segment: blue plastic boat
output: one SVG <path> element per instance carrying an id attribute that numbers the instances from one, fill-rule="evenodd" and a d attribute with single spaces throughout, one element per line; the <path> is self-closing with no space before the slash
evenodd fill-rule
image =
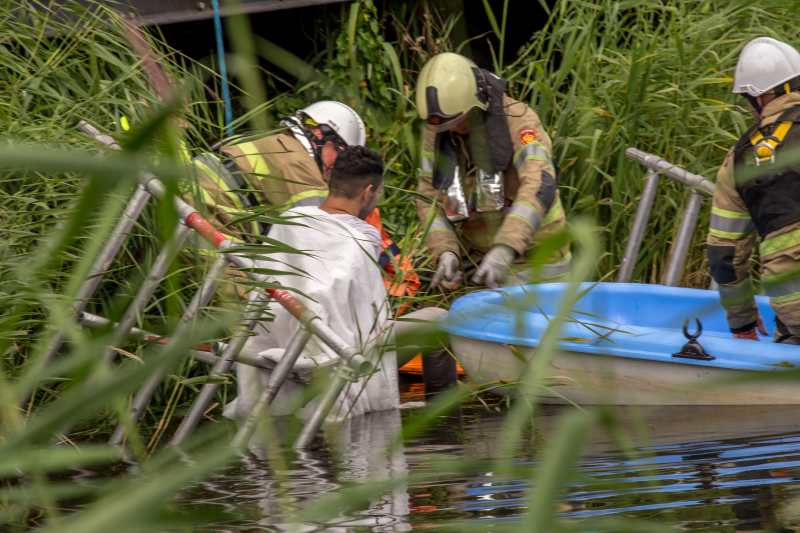
<path id="1" fill-rule="evenodd" d="M 561 326 L 551 362 L 538 361 L 543 367 L 544 384 L 558 386 L 540 390 L 545 403 L 563 403 L 567 401 L 587 405 L 601 403 L 624 405 L 747 405 L 800 403 L 800 382 L 770 379 L 740 381 L 763 373 L 778 372 L 800 367 L 800 346 L 772 344 L 772 337 L 762 337 L 760 342 L 734 339 L 729 331 L 717 292 L 642 284 L 584 283 L 580 291 L 588 291 L 572 308 L 568 320 Z M 450 334 L 453 350 L 462 366 L 473 379 L 495 393 L 505 394 L 513 390 L 530 366 L 537 367 L 537 348 L 549 322 L 559 313 L 568 283 L 552 283 L 472 293 L 458 299 L 442 322 L 442 328 Z M 690 319 L 689 334 L 697 331 L 696 318 L 702 323 L 702 334 L 697 340 L 709 356 L 710 360 L 692 359 L 679 355 L 688 341 L 683 332 L 685 320 Z M 774 315 L 766 297 L 756 298 L 764 323 L 772 330 Z"/>

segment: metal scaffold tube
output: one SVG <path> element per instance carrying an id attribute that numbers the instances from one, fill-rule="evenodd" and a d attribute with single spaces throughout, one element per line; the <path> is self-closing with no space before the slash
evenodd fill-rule
<path id="1" fill-rule="evenodd" d="M 90 313 L 84 311 L 78 315 L 78 323 L 83 326 L 92 329 L 98 328 L 110 324 L 110 320 L 104 317 Z M 161 336 L 151 332 L 134 327 L 130 331 L 130 337 L 139 339 L 145 341 L 151 341 L 163 338 Z M 113 327 L 116 328 L 119 323 L 114 323 Z"/>
<path id="2" fill-rule="evenodd" d="M 118 354 L 112 347 L 122 345 L 125 341 L 166 274 L 170 264 L 175 257 L 191 231 L 185 224 L 179 223 L 171 239 L 158 255 L 148 275 L 114 331 L 110 347 L 106 349 L 103 355 L 104 362 L 112 362 Z"/>
<path id="3" fill-rule="evenodd" d="M 178 197 L 173 197 L 179 215 L 179 219 L 203 238 L 209 244 L 222 253 L 226 254 L 229 261 L 239 268 L 251 271 L 246 274 L 254 281 L 261 282 L 268 285 L 261 287 L 277 302 L 299 320 L 303 314 L 309 310 L 304 306 L 288 291 L 281 289 L 268 287 L 272 283 L 266 275 L 251 270 L 257 268 L 254 260 L 237 253 L 233 242 L 220 233 L 191 206 Z M 321 321 L 315 321 L 312 326 L 312 333 L 316 335 L 339 355 L 344 358 L 351 367 L 360 374 L 370 372 L 371 364 L 357 351 L 347 345 L 326 325 Z M 151 173 L 144 171 L 140 175 L 140 179 L 146 188 L 157 198 L 163 198 L 166 193 L 166 189 L 156 176 Z M 99 131 L 95 130 L 97 141 L 105 142 Z"/>
<path id="4" fill-rule="evenodd" d="M 712 196 L 715 189 L 715 184 L 702 176 L 694 174 L 672 164 L 660 157 L 634 148 L 627 148 L 625 153 L 628 158 L 641 164 L 651 170 L 673 180 L 696 189 L 702 194 L 706 196 Z"/>
<path id="5" fill-rule="evenodd" d="M 210 375 L 224 375 L 229 372 L 243 348 L 251 331 L 255 328 L 262 313 L 262 306 L 261 293 L 252 290 L 244 315 L 245 326 L 239 335 L 229 342 L 212 368 Z M 206 383 L 203 387 L 193 403 L 189 412 L 182 422 L 172 439 L 170 445 L 179 445 L 190 436 L 201 420 L 208 406 L 215 396 L 220 387 L 220 383 Z"/>
<path id="6" fill-rule="evenodd" d="M 201 286 L 196 293 L 183 315 L 177 329 L 173 335 L 173 339 L 182 337 L 191 327 L 193 322 L 201 310 L 208 305 L 216 290 L 219 278 L 225 274 L 228 264 L 224 256 L 218 256 L 214 262 Z M 153 375 L 143 387 L 138 391 L 131 404 L 130 413 L 131 422 L 135 424 L 138 420 L 168 371 L 166 368 Z M 114 433 L 107 443 L 114 445 L 122 445 L 126 434 L 125 424 L 119 422 Z M 167 346 L 172 342 L 168 341 Z"/>
<path id="7" fill-rule="evenodd" d="M 204 345 L 194 345 L 188 354 L 201 363 L 214 366 L 220 359 L 216 354 L 215 348 L 209 345 Z M 237 357 L 237 362 L 260 369 L 271 371 L 274 367 L 249 351 L 242 350 Z M 132 328 L 131 332 L 131 336 L 146 342 L 155 342 L 159 345 L 165 345 L 170 339 L 138 328 Z M 84 312 L 81 316 L 79 320 L 81 324 L 91 328 L 99 327 L 110 323 L 110 320 L 99 316 Z M 219 343 L 223 348 L 228 345 Z"/>
<path id="8" fill-rule="evenodd" d="M 348 382 L 346 375 L 345 363 L 343 361 L 339 366 L 337 373 L 333 376 L 332 380 L 319 402 L 311 416 L 306 423 L 292 448 L 299 449 L 303 449 L 309 446 L 324 423 L 325 419 Z"/>
<path id="9" fill-rule="evenodd" d="M 281 360 L 272 372 L 266 387 L 243 425 L 238 431 L 232 442 L 232 446 L 238 449 L 243 449 L 249 442 L 256 430 L 258 422 L 266 413 L 266 409 L 271 403 L 287 378 L 297 360 L 311 337 L 311 332 L 301 326 L 288 345 Z"/>
<path id="10" fill-rule="evenodd" d="M 678 286 L 680 282 L 685 263 L 689 250 L 700 210 L 702 206 L 703 198 L 697 191 L 691 190 L 690 195 L 683 213 L 679 227 L 676 234 L 669 260 L 665 273 L 662 280 L 662 285 L 671 286 Z"/>
<path id="11" fill-rule="evenodd" d="M 101 283 L 105 274 L 127 239 L 134 225 L 149 201 L 151 194 L 141 185 L 136 187 L 132 197 L 105 245 L 93 264 L 86 279 L 76 294 L 72 309 L 76 315 L 80 315 Z M 67 335 L 62 331 L 58 331 L 55 336 L 48 344 L 39 364 L 39 370 L 43 369 L 50 364 L 63 345 Z M 22 393 L 19 403 L 21 409 L 30 401 L 33 389 Z"/>
<path id="12" fill-rule="evenodd" d="M 170 263 L 192 230 L 183 224 L 178 224 L 171 239 L 158 255 L 150 272 L 120 321 L 115 327 L 110 345 L 104 352 L 102 358 L 106 364 L 112 363 L 119 353 L 113 348 L 124 344 L 142 313 L 165 275 Z M 60 429 L 61 436 L 68 437 L 73 426 L 67 425 Z M 91 379 L 87 386 L 92 387 Z"/>
<path id="13" fill-rule="evenodd" d="M 632 276 L 636 262 L 657 190 L 660 178 L 652 169 L 648 169 L 645 183 L 637 209 L 616 280 L 619 283 L 628 283 Z"/>
<path id="14" fill-rule="evenodd" d="M 215 248 L 226 255 L 227 259 L 236 266 L 245 270 L 251 279 L 264 284 L 260 289 L 264 291 L 305 326 L 311 334 L 315 335 L 342 358 L 342 365 L 347 365 L 354 371 L 350 374 L 356 376 L 365 375 L 372 371 L 373 366 L 359 351 L 348 345 L 315 315 L 294 297 L 289 291 L 275 287 L 270 289 L 272 282 L 267 276 L 254 271 L 257 266 L 255 261 L 236 252 L 236 248 L 232 242 L 220 233 L 191 206 L 178 197 L 173 197 L 181 223 L 193 230 Z M 323 397 L 312 418 L 303 430 L 306 440 L 313 438 L 347 381 L 346 374 L 340 366 L 340 370 Z M 158 198 L 164 198 L 166 190 L 162 183 L 151 173 L 144 171 L 140 173 L 140 180 L 144 187 Z M 126 330 L 126 337 L 135 323 L 122 319 L 118 331 Z M 110 147 L 112 141 L 103 138 L 99 131 L 95 130 L 93 134 L 98 141 Z M 242 339 L 235 353 L 239 352 L 246 339 Z M 229 346 L 238 344 L 238 337 Z M 226 361 L 226 356 L 222 356 L 219 361 Z M 323 407 L 328 409 L 321 413 Z"/>
<path id="15" fill-rule="evenodd" d="M 694 174 L 672 164 L 660 157 L 634 148 L 627 148 L 625 153 L 628 158 L 641 164 L 648 169 L 648 182 L 652 179 L 657 185 L 657 178 L 661 175 L 692 188 L 690 196 L 686 204 L 679 227 L 676 233 L 667 267 L 662 279 L 662 285 L 673 286 L 679 285 L 704 196 L 714 196 L 715 184 L 702 176 Z M 621 282 L 628 282 L 632 274 L 648 216 L 651 209 L 653 200 L 650 195 L 655 193 L 655 186 L 651 192 L 646 184 L 637 211 L 631 233 L 616 281 Z M 716 282 L 712 279 L 709 286 L 710 291 L 718 288 Z"/>

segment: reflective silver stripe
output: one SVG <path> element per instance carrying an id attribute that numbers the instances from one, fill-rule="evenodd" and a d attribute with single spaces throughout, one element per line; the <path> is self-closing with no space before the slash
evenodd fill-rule
<path id="1" fill-rule="evenodd" d="M 513 203 L 508 212 L 508 216 L 517 216 L 522 218 L 528 222 L 532 228 L 534 232 L 539 228 L 541 221 L 539 214 L 533 207 L 518 201 Z"/>
<path id="2" fill-rule="evenodd" d="M 719 286 L 720 301 L 724 308 L 728 308 L 742 305 L 750 301 L 753 297 L 752 280 L 748 277 L 748 279 L 734 286 Z"/>
<path id="3" fill-rule="evenodd" d="M 793 231 L 769 239 L 762 242 L 760 246 L 761 257 L 777 253 L 800 244 L 800 230 L 793 230 Z"/>
<path id="4" fill-rule="evenodd" d="M 432 222 L 429 229 L 429 233 L 436 231 L 442 230 L 446 230 L 452 232 L 453 230 L 451 223 L 445 218 L 440 217 L 436 217 Z"/>
<path id="5" fill-rule="evenodd" d="M 530 155 L 532 159 L 545 160 L 551 167 L 555 168 L 551 157 L 547 150 L 533 144 L 530 144 L 523 147 L 517 154 L 515 161 L 515 167 L 518 173 L 519 173 Z"/>
<path id="6" fill-rule="evenodd" d="M 712 213 L 710 219 L 710 227 L 711 229 L 728 233 L 739 234 L 755 233 L 755 227 L 752 219 L 735 218 L 729 218 Z"/>
<path id="7" fill-rule="evenodd" d="M 310 206 L 321 206 L 324 202 L 327 196 L 310 196 L 301 199 L 293 203 L 291 207 Z"/>
<path id="8" fill-rule="evenodd" d="M 280 121 L 280 125 L 289 128 L 292 134 L 298 142 L 300 142 L 307 151 L 310 157 L 314 158 L 315 151 L 302 129 L 302 123 L 295 117 L 285 117 Z"/>
<path id="9" fill-rule="evenodd" d="M 507 279 L 506 286 L 525 285 L 535 283 L 546 282 L 551 279 L 569 273 L 572 255 L 570 254 L 560 262 L 555 264 L 547 264 L 535 266 L 515 273 Z"/>
<path id="10" fill-rule="evenodd" d="M 421 157 L 420 168 L 423 171 L 432 173 L 434 168 L 434 162 L 432 158 L 425 157 Z"/>
<path id="11" fill-rule="evenodd" d="M 542 266 L 539 273 L 539 277 L 543 280 L 565 274 L 569 272 L 571 261 L 571 254 L 568 257 L 559 263 L 555 264 L 546 264 Z"/>
<path id="12" fill-rule="evenodd" d="M 762 282 L 767 295 L 771 298 L 780 298 L 800 293 L 800 272 L 792 272 L 790 273 L 774 276 L 762 276 Z"/>

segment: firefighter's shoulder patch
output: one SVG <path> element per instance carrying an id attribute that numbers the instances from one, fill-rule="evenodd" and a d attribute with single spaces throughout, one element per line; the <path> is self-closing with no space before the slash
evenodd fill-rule
<path id="1" fill-rule="evenodd" d="M 535 141 L 536 141 L 536 135 L 535 131 L 531 128 L 526 128 L 519 131 L 519 136 L 520 140 L 523 145 L 527 145 Z"/>

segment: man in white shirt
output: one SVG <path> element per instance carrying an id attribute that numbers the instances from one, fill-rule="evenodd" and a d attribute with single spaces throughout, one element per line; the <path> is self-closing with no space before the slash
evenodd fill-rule
<path id="1" fill-rule="evenodd" d="M 362 146 L 347 149 L 340 154 L 331 174 L 329 195 L 319 209 L 347 224 L 364 235 L 374 246 L 373 256 L 376 260 L 380 254 L 381 236 L 377 229 L 363 220 L 376 208 L 383 184 L 382 179 L 383 166 L 379 154 Z M 419 321 L 434 322 L 447 312 L 440 308 L 423 308 L 403 316 L 411 322 L 395 322 L 393 326 L 397 345 L 397 366 L 401 367 L 419 353 L 423 352 L 423 378 L 426 394 L 429 398 L 457 381 L 456 362 L 445 350 L 434 348 L 436 334 L 432 335 Z"/>
<path id="2" fill-rule="evenodd" d="M 399 407 L 398 364 L 394 346 L 386 346 L 387 330 L 391 323 L 386 294 L 378 261 L 381 239 L 380 232 L 364 220 L 376 207 L 382 187 L 383 164 L 378 153 L 361 146 L 351 146 L 339 153 L 330 176 L 330 192 L 323 205 L 291 208 L 283 215 L 290 223 L 273 225 L 268 236 L 304 253 L 272 252 L 259 262 L 259 268 L 296 272 L 274 276 L 280 284 L 296 290 L 295 296 L 315 313 L 349 344 L 363 351 L 380 370 L 367 379 L 363 378 L 344 391 L 333 415 L 354 415 Z M 275 362 L 279 360 L 300 324 L 284 310 L 271 305 L 272 320 L 259 323 L 255 332 L 259 334 L 248 340 L 247 349 Z M 226 406 L 224 415 L 233 419 L 246 417 L 267 381 L 269 373 L 238 364 L 238 398 Z M 437 369 L 425 376 L 426 390 L 432 374 L 441 385 L 434 392 L 457 379 L 455 361 L 446 352 L 440 351 L 423 363 L 425 367 Z M 272 414 L 280 415 L 292 413 L 305 402 L 303 386 L 296 382 L 287 381 L 273 402 Z M 337 358 L 328 347 L 312 338 L 301 357 L 306 364 L 324 366 Z M 435 320 L 445 311 L 438 309 L 424 309 L 405 316 L 411 319 Z M 406 337 L 404 329 L 419 327 L 419 323 L 398 323 L 394 325 L 394 334 Z M 420 348 L 398 350 L 405 361 L 419 352 Z"/>
<path id="3" fill-rule="evenodd" d="M 329 183 L 329 194 L 319 209 L 350 226 L 364 236 L 372 245 L 369 251 L 376 262 L 381 250 L 381 236 L 378 229 L 366 222 L 366 217 L 376 208 L 383 185 L 383 164 L 378 153 L 361 146 L 354 146 L 341 152 L 336 159 L 343 158 L 339 165 L 334 164 Z"/>
<path id="4" fill-rule="evenodd" d="M 381 176 L 383 171 L 382 161 L 377 153 L 364 147 L 359 146 L 346 149 L 339 156 L 331 174 L 329 195 L 319 209 L 337 218 L 363 234 L 374 246 L 373 257 L 377 260 L 380 253 L 381 236 L 377 229 L 363 220 L 376 208 L 383 184 Z M 447 312 L 440 308 L 423 308 L 403 316 L 411 322 L 395 322 L 393 328 L 398 345 L 396 350 L 397 364 L 400 368 L 419 353 L 423 352 L 423 378 L 426 394 L 429 398 L 457 381 L 456 361 L 445 351 L 433 348 L 434 338 L 419 321 L 424 320 L 434 322 Z"/>

